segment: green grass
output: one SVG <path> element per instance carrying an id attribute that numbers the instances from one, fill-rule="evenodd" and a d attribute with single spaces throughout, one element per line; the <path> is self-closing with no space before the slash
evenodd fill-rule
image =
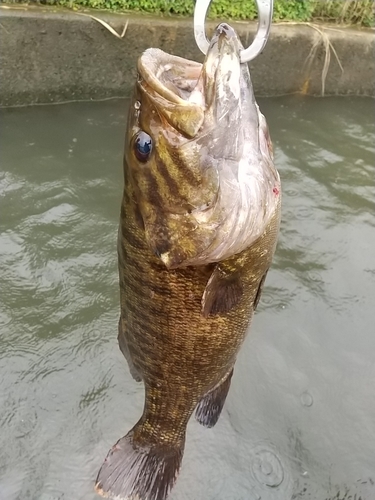
<path id="1" fill-rule="evenodd" d="M 274 0 L 274 21 L 295 21 L 299 22 L 320 21 L 363 26 L 374 26 L 374 0 Z M 194 5 L 193 0 L 43 0 L 37 1 L 31 0 L 27 3 L 33 4 L 38 3 L 46 5 L 58 5 L 75 9 L 87 8 L 102 9 L 113 11 L 123 11 L 144 12 L 168 15 L 170 14 L 186 16 L 192 16 Z M 212 0 L 208 17 L 218 19 L 233 19 L 252 20 L 257 18 L 257 10 L 254 0 Z M 7 3 L 24 3 L 24 0 L 2 0 Z"/>

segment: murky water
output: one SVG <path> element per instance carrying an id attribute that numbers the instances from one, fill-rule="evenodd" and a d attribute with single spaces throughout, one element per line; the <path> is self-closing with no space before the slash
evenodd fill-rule
<path id="1" fill-rule="evenodd" d="M 289 97 L 260 101 L 271 128 L 284 194 L 282 229 L 277 253 L 251 332 L 239 357 L 231 390 L 221 418 L 215 429 L 207 430 L 191 420 L 182 471 L 170 500 L 208 500 L 375 499 L 375 206 L 374 202 L 375 148 L 373 101 L 368 99 L 311 98 Z M 122 187 L 121 165 L 127 103 L 121 101 L 1 110 L 0 222 L 0 500 L 94 500 L 93 480 L 110 446 L 138 420 L 143 404 L 143 388 L 132 380 L 117 344 L 118 294 L 116 252 L 116 233 Z"/>

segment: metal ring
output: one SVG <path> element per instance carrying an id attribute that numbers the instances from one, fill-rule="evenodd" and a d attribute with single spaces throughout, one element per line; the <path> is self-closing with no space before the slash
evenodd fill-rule
<path id="1" fill-rule="evenodd" d="M 256 0 L 258 12 L 258 27 L 256 35 L 252 43 L 248 48 L 241 51 L 240 58 L 241 62 L 244 63 L 251 61 L 261 53 L 267 42 L 272 21 L 273 7 L 273 0 Z M 205 21 L 209 5 L 212 0 L 197 0 L 195 5 L 194 16 L 194 35 L 198 47 L 204 55 L 206 55 L 209 47 L 209 42 L 206 37 L 205 30 Z"/>

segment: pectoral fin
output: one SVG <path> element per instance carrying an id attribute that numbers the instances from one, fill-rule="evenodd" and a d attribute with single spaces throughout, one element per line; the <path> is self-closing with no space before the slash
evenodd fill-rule
<path id="1" fill-rule="evenodd" d="M 204 317 L 208 317 L 209 315 L 224 314 L 228 312 L 238 304 L 243 294 L 243 288 L 240 277 L 238 272 L 228 272 L 217 265 L 210 278 L 206 286 L 202 299 L 202 313 Z"/>

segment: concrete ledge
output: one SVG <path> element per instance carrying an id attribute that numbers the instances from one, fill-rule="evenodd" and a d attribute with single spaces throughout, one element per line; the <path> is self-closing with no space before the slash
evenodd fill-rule
<path id="1" fill-rule="evenodd" d="M 201 61 L 202 57 L 195 44 L 191 19 L 159 18 L 149 16 L 107 15 L 96 12 L 92 14 L 107 21 L 120 33 L 127 19 L 129 23 L 125 38 L 120 41 L 105 28 L 91 18 L 70 12 L 33 8 L 23 10 L 0 8 L 0 54 L 1 60 L 0 77 L 1 83 L 0 104 L 4 106 L 37 103 L 57 102 L 69 100 L 98 99 L 114 96 L 128 96 L 133 86 L 136 72 L 136 60 L 143 50 L 151 46 L 159 47 L 168 52 Z M 322 74 L 325 52 L 322 38 L 318 31 L 306 25 L 275 25 L 265 51 L 251 64 L 254 87 L 258 96 L 303 92 L 314 95 L 322 94 Z M 325 85 L 325 95 L 375 95 L 375 39 L 373 30 L 339 29 L 335 30 L 322 26 L 337 53 L 343 68 L 343 73 L 332 53 Z M 256 31 L 256 23 L 233 23 L 247 46 Z M 319 46 L 309 67 L 306 61 L 312 48 L 318 40 Z"/>

